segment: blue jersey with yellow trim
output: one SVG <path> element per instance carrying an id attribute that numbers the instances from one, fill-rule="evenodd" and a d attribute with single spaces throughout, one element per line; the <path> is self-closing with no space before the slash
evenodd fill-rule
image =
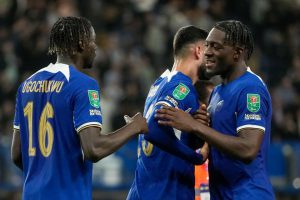
<path id="1" fill-rule="evenodd" d="M 88 76 L 80 72 L 73 67 L 63 64 L 50 64 L 49 66 L 38 71 L 21 84 L 17 92 L 15 118 L 14 119 L 14 128 L 20 131 L 24 181 L 23 190 L 23 200 L 43 200 L 52 199 L 60 200 L 67 199 L 77 200 L 91 199 L 92 179 L 92 163 L 84 159 L 78 134 L 79 131 L 86 127 L 91 126 L 101 127 L 102 121 L 100 102 L 100 94 L 98 85 L 96 81 Z"/>
<path id="2" fill-rule="evenodd" d="M 246 164 L 226 154 L 211 146 L 209 161 L 209 179 L 211 198 L 213 200 L 249 200 L 258 199 L 271 200 L 275 199 L 271 185 L 266 171 L 267 153 L 269 147 L 272 109 L 271 100 L 269 93 L 266 86 L 260 78 L 249 70 L 240 77 L 227 84 L 222 84 L 218 86 L 213 90 L 208 108 L 211 118 L 212 128 L 224 134 L 231 136 L 238 136 L 240 130 L 244 128 L 256 128 L 264 131 L 264 136 L 262 144 L 256 157 L 251 163 Z"/>
<path id="3" fill-rule="evenodd" d="M 134 181 L 127 198 L 129 200 L 141 199 L 145 200 L 162 199 L 194 199 L 194 164 L 199 164 L 203 161 L 201 155 L 195 152 L 197 138 L 186 133 L 181 132 L 170 127 L 159 126 L 156 119 L 154 117 L 156 109 L 163 105 L 173 106 L 191 113 L 195 112 L 199 107 L 198 96 L 190 78 L 180 72 L 175 71 L 171 72 L 166 71 L 160 78 L 155 81 L 150 90 L 145 104 L 144 115 L 147 119 L 149 130 L 147 134 L 139 136 L 138 147 L 138 156 L 136 172 Z"/>

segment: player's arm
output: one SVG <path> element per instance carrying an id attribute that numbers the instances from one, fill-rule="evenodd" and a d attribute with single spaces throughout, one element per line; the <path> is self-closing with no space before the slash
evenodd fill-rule
<path id="1" fill-rule="evenodd" d="M 266 89 L 262 87 L 249 85 L 245 88 L 242 91 L 239 95 L 236 113 L 236 121 L 237 127 L 236 132 L 236 136 L 229 136 L 218 132 L 214 130 L 208 130 L 211 135 L 206 134 L 205 136 L 210 143 L 223 152 L 233 156 L 247 163 L 248 163 L 255 159 L 259 151 L 264 138 L 264 134 L 267 118 L 269 99 Z M 253 97 L 255 102 L 256 102 L 256 106 L 252 107 L 249 103 Z"/>
<path id="2" fill-rule="evenodd" d="M 80 139 L 85 158 L 92 161 L 92 162 L 96 162 L 114 152 L 118 149 L 129 140 L 135 136 L 140 133 L 146 133 L 148 130 L 146 119 L 142 117 L 141 113 L 137 113 L 132 119 L 132 121 L 121 128 L 109 134 L 105 134 L 101 133 L 101 128 L 92 126 L 84 129 L 79 132 Z"/>
<path id="3" fill-rule="evenodd" d="M 73 111 L 74 127 L 79 135 L 80 140 L 85 159 L 91 160 L 93 162 L 97 162 L 97 161 L 114 152 L 125 143 L 130 139 L 135 136 L 139 133 L 148 131 L 147 126 L 146 119 L 139 113 L 134 116 L 132 123 L 129 124 L 111 133 L 107 134 L 101 133 L 102 121 L 102 116 L 100 102 L 100 90 L 98 84 L 95 80 L 91 79 L 87 79 L 81 82 L 81 84 L 75 85 L 70 99 L 70 103 L 73 107 Z"/>
<path id="4" fill-rule="evenodd" d="M 187 161 L 193 164 L 201 164 L 204 162 L 203 155 L 195 152 L 195 148 L 191 148 L 183 143 L 175 136 L 174 131 L 172 127 L 160 126 L 155 118 L 155 112 L 151 112 L 147 111 L 146 117 L 148 122 L 149 132 L 144 138 L 160 148 L 161 149 L 169 153 Z M 149 110 L 154 110 L 158 109 L 163 105 L 171 105 L 179 108 L 183 110 L 196 110 L 192 107 L 197 105 L 196 97 L 191 91 L 190 93 L 189 83 L 177 83 L 173 85 L 170 84 L 161 95 L 154 108 Z M 195 145 L 190 144 L 195 147 Z"/>
<path id="5" fill-rule="evenodd" d="M 221 151 L 225 153 L 233 156 L 241 160 L 246 163 L 248 163 L 254 160 L 259 150 L 263 140 L 264 134 L 263 130 L 254 128 L 247 128 L 243 129 L 238 133 L 238 137 L 226 135 L 219 132 L 209 127 L 203 125 L 198 122 L 191 132 L 193 132 L 211 145 L 215 147 Z"/>
<path id="6" fill-rule="evenodd" d="M 20 135 L 20 131 L 16 129 L 14 129 L 12 142 L 11 149 L 11 158 L 15 165 L 22 170 L 23 169 L 22 162 L 21 145 Z"/>
<path id="7" fill-rule="evenodd" d="M 225 135 L 199 122 L 183 111 L 175 108 L 169 107 L 165 107 L 157 111 L 157 118 L 165 120 L 159 120 L 158 123 L 162 125 L 171 126 L 180 130 L 187 132 L 193 133 L 198 136 L 209 144 L 217 148 L 221 151 L 228 154 L 233 156 L 245 162 L 251 162 L 255 157 L 257 153 L 262 142 L 263 136 L 263 131 L 259 129 L 255 129 L 247 128 L 241 130 L 238 137 Z"/>
<path id="8" fill-rule="evenodd" d="M 16 166 L 22 170 L 23 169 L 22 160 L 21 144 L 20 127 L 20 121 L 19 116 L 20 112 L 23 112 L 18 108 L 21 108 L 20 101 L 21 97 L 20 93 L 21 94 L 20 90 L 21 86 L 20 86 L 17 92 L 16 99 L 15 109 L 14 122 L 13 136 L 12 140 L 11 149 L 11 159 Z"/>
<path id="9" fill-rule="evenodd" d="M 245 90 L 240 96 L 237 115 L 237 121 L 238 127 L 236 136 L 230 136 L 219 132 L 211 128 L 200 123 L 184 112 L 178 109 L 170 107 L 166 107 L 157 111 L 157 118 L 161 119 L 165 119 L 167 121 L 159 120 L 159 124 L 165 125 L 174 127 L 180 130 L 193 133 L 200 137 L 211 145 L 217 148 L 221 151 L 237 158 L 247 163 L 251 162 L 256 156 L 259 150 L 263 140 L 264 134 L 264 129 L 266 121 L 267 106 L 268 102 L 267 98 L 261 90 L 261 88 L 256 88 L 255 92 L 251 87 L 251 91 Z M 254 113 L 249 111 L 247 107 L 247 94 L 255 93 L 260 94 L 260 109 Z M 253 119 L 246 119 L 246 114 L 253 115 Z"/>
<path id="10" fill-rule="evenodd" d="M 203 163 L 204 162 L 203 155 L 197 153 L 192 149 L 181 142 L 178 139 L 174 134 L 173 128 L 172 127 L 164 126 L 160 126 L 155 118 L 155 112 L 152 112 L 152 113 L 148 120 L 148 125 L 150 132 L 143 137 L 161 149 L 169 153 L 189 162 L 195 165 L 198 165 Z M 155 110 L 161 107 L 162 106 L 156 106 L 154 110 Z"/>

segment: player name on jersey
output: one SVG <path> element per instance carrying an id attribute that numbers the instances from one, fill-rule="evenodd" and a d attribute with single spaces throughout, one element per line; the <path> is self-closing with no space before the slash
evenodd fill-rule
<path id="1" fill-rule="evenodd" d="M 22 89 L 22 93 L 38 92 L 45 93 L 54 92 L 59 93 L 61 90 L 64 83 L 64 81 L 60 81 L 50 80 L 51 81 L 46 80 L 42 80 L 40 81 L 31 81 L 25 82 L 25 83 Z"/>

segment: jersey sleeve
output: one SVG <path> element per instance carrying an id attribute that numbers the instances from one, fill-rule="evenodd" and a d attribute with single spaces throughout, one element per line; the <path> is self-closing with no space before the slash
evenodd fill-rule
<path id="1" fill-rule="evenodd" d="M 149 131 L 148 133 L 144 135 L 144 138 L 152 143 L 161 149 L 171 154 L 189 162 L 195 165 L 198 165 L 203 163 L 203 159 L 202 155 L 197 153 L 192 149 L 184 144 L 175 136 L 174 131 L 172 127 L 164 126 L 160 126 L 154 116 L 155 114 L 155 110 L 159 109 L 162 106 L 160 105 L 156 106 L 155 106 L 152 113 L 149 117 L 147 121 Z"/>
<path id="2" fill-rule="evenodd" d="M 237 132 L 238 132 L 244 128 L 256 128 L 265 131 L 268 114 L 268 106 L 270 103 L 270 99 L 268 94 L 264 88 L 257 86 L 248 86 L 240 93 L 237 106 L 238 106 L 236 116 L 237 114 Z"/>
<path id="3" fill-rule="evenodd" d="M 73 109 L 74 107 L 73 113 L 74 125 L 77 132 L 79 132 L 83 129 L 92 126 L 98 127 L 102 128 L 102 116 L 100 102 L 100 91 L 97 82 L 94 80 L 89 80 L 89 81 L 82 84 L 79 89 L 76 90 L 75 95 L 73 98 L 73 104 L 74 102 Z"/>
<path id="4" fill-rule="evenodd" d="M 19 130 L 20 130 L 20 120 L 19 115 L 20 117 L 20 111 L 22 111 L 22 105 L 21 107 L 20 102 L 21 104 L 20 87 L 17 92 L 16 98 L 15 109 L 14 119 L 13 124 L 13 128 Z"/>
<path id="5" fill-rule="evenodd" d="M 161 149 L 169 153 L 189 162 L 193 164 L 203 164 L 203 156 L 197 153 L 191 148 L 187 146 L 179 140 L 176 136 L 172 127 L 162 126 L 158 125 L 157 119 L 155 119 L 154 115 L 156 110 L 162 107 L 162 105 L 166 105 L 178 108 L 184 110 L 188 112 L 193 112 L 199 107 L 191 101 L 193 98 L 197 100 L 194 95 L 186 85 L 180 83 L 170 87 L 165 91 L 160 96 L 154 105 L 150 106 L 150 107 L 146 114 L 147 121 L 149 130 L 148 134 L 145 134 L 144 138 L 160 148 Z M 180 87 L 184 87 L 183 92 L 177 91 Z"/>
<path id="6" fill-rule="evenodd" d="M 180 83 L 176 84 L 173 84 L 166 88 L 166 90 L 161 94 L 156 103 L 155 106 L 162 105 L 167 105 L 173 107 L 178 108 L 185 111 L 189 113 L 193 113 L 199 108 L 198 97 L 194 89 L 192 88 L 193 86 L 187 83 Z"/>

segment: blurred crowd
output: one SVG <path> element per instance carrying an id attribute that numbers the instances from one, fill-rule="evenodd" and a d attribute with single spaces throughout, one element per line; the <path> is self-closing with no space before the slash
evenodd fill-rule
<path id="1" fill-rule="evenodd" d="M 41 68 L 46 66 L 51 62 L 55 62 L 55 57 L 47 55 L 48 47 L 49 32 L 54 22 L 61 16 L 84 16 L 91 21 L 96 31 L 98 48 L 94 68 L 87 72 L 99 81 L 104 121 L 104 127 L 106 131 L 120 127 L 123 123 L 123 115 L 143 111 L 143 104 L 151 83 L 167 68 L 171 69 L 173 63 L 172 50 L 172 39 L 178 28 L 182 26 L 192 24 L 209 31 L 216 21 L 231 19 L 241 20 L 249 26 L 253 32 L 255 41 L 255 49 L 254 54 L 248 64 L 254 72 L 261 76 L 268 86 L 272 96 L 273 106 L 272 140 L 300 140 L 300 0 L 151 0 L 0 0 L 0 148 L 9 149 L 11 138 L 14 112 L 15 96 L 19 84 L 31 74 Z M 0 155 L 1 169 L 4 155 Z M 6 175 L 0 174 L 0 179 Z"/>

